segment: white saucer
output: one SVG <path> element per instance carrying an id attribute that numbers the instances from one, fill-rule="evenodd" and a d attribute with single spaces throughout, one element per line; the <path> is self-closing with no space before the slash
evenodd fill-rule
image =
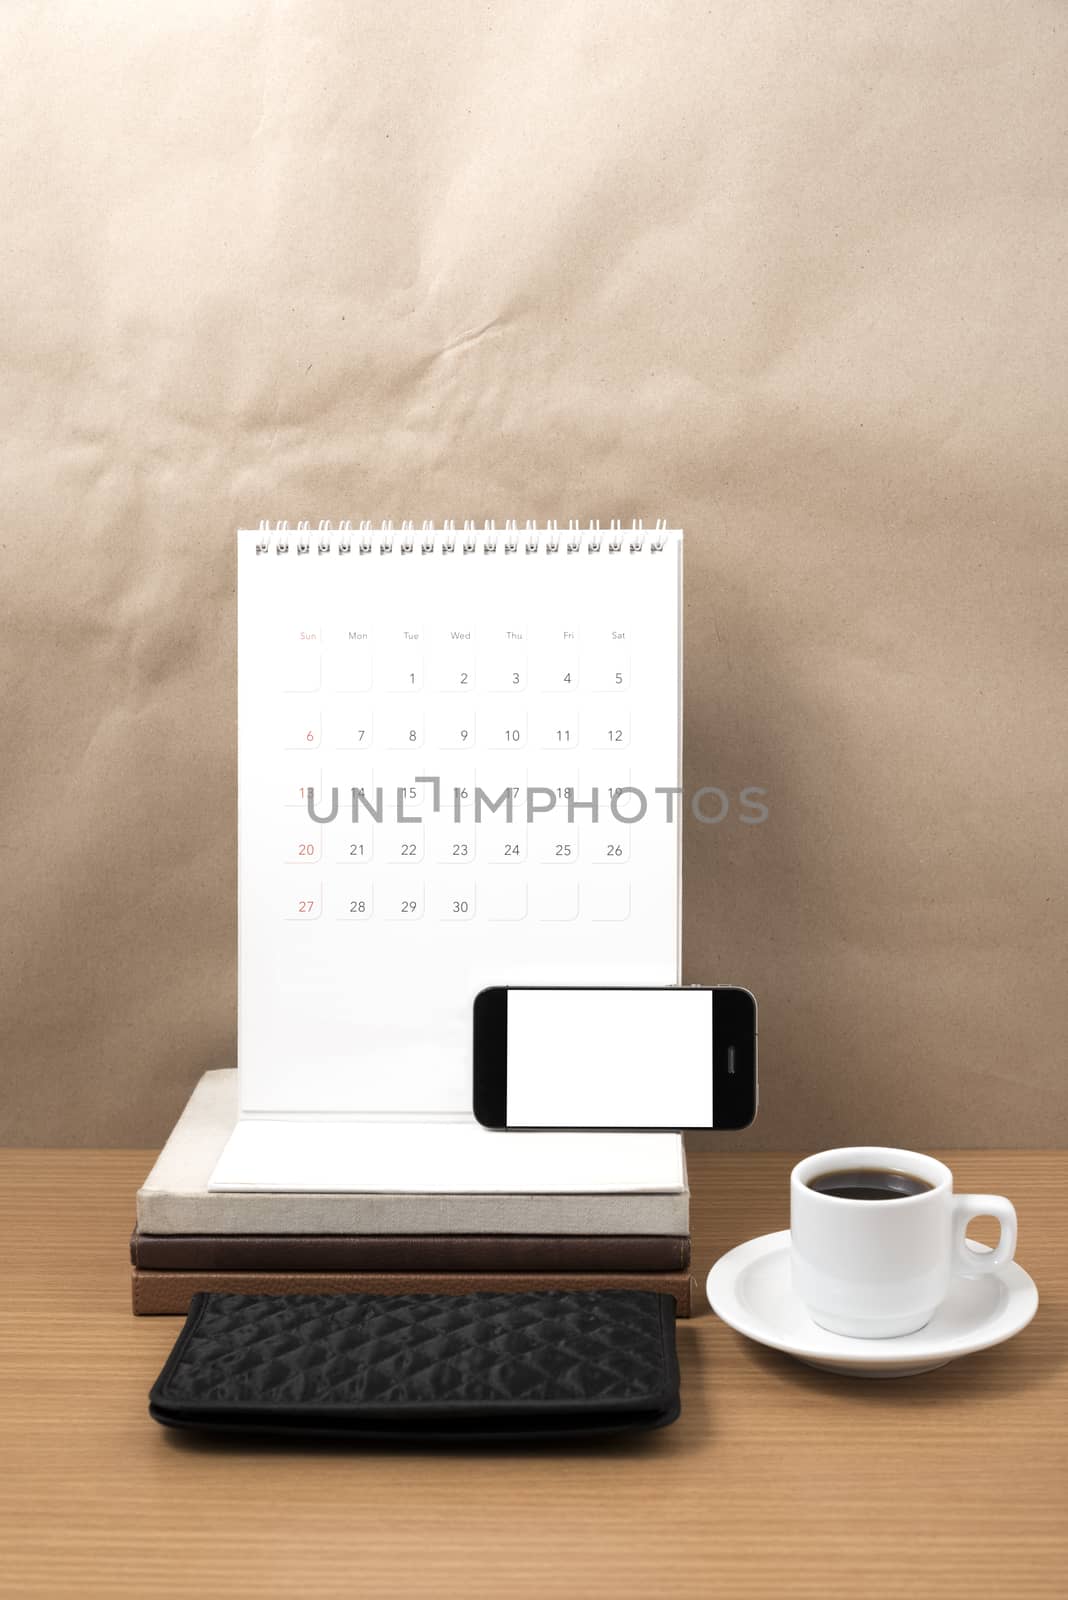
<path id="1" fill-rule="evenodd" d="M 1038 1292 L 1030 1276 L 1014 1260 L 989 1275 L 973 1278 L 955 1277 L 948 1297 L 925 1328 L 902 1337 L 882 1340 L 851 1338 L 826 1331 L 813 1322 L 793 1292 L 790 1267 L 790 1232 L 785 1230 L 747 1241 L 715 1262 L 707 1278 L 707 1297 L 712 1310 L 731 1327 L 754 1341 L 785 1352 L 814 1367 L 854 1376 L 901 1377 L 918 1374 L 1010 1339 L 1033 1319 L 1038 1305 Z M 970 1246 L 978 1252 L 986 1248 L 971 1240 Z"/>

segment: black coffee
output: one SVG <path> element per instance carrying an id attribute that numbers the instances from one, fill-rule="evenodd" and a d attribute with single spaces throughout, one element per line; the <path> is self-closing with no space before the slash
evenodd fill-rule
<path id="1" fill-rule="evenodd" d="M 913 1175 L 888 1169 L 861 1169 L 857 1168 L 823 1173 L 809 1180 L 807 1186 L 816 1192 L 840 1198 L 871 1201 L 885 1201 L 917 1195 L 932 1190 L 935 1185 Z"/>

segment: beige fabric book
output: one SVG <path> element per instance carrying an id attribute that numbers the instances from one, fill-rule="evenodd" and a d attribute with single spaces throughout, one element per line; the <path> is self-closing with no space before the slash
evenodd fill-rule
<path id="1" fill-rule="evenodd" d="M 535 1192 L 529 1178 L 525 1192 L 491 1193 L 415 1192 L 211 1191 L 208 1183 L 238 1120 L 237 1070 L 221 1070 L 204 1074 L 137 1197 L 137 1224 L 144 1234 L 473 1234 L 482 1233 L 687 1235 L 689 1231 L 689 1194 L 681 1136 L 670 1140 L 660 1178 L 647 1171 L 644 1191 L 579 1191 Z"/>

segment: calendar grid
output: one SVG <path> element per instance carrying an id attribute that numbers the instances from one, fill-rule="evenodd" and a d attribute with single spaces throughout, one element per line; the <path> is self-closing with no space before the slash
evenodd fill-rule
<path id="1" fill-rule="evenodd" d="M 258 1106 L 344 1104 L 369 1111 L 456 1110 L 469 1101 L 469 1012 L 474 993 L 491 982 L 678 981 L 678 823 L 660 812 L 634 820 L 624 805 L 626 795 L 671 788 L 679 782 L 679 591 L 681 534 L 663 524 L 502 524 L 266 523 L 239 536 L 240 895 L 242 938 L 242 1081 Z"/>

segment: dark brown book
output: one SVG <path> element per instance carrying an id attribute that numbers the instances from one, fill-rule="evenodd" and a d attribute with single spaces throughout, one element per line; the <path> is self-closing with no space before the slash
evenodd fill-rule
<path id="1" fill-rule="evenodd" d="M 130 1243 L 131 1264 L 141 1268 L 162 1271 L 373 1272 L 548 1272 L 571 1271 L 653 1272 L 686 1270 L 690 1263 L 690 1238 L 652 1235 L 559 1236 L 527 1235 L 153 1235 L 134 1230 Z"/>
<path id="2" fill-rule="evenodd" d="M 135 1315 L 185 1315 L 195 1292 L 215 1292 L 262 1294 L 337 1293 L 363 1292 L 385 1294 L 497 1292 L 547 1290 L 637 1289 L 672 1294 L 680 1318 L 690 1316 L 692 1281 L 688 1273 L 598 1272 L 373 1273 L 191 1272 L 155 1271 L 131 1267 L 133 1310 Z"/>

